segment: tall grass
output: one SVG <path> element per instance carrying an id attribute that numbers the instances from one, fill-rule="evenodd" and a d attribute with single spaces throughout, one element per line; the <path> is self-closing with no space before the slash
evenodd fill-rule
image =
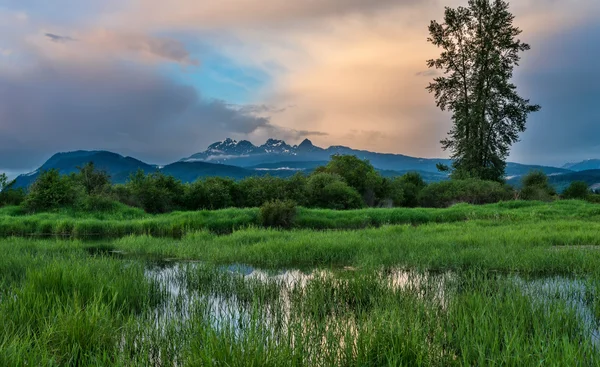
<path id="1" fill-rule="evenodd" d="M 76 235 L 46 239 L 11 237 L 0 239 L 0 366 L 44 365 L 53 366 L 122 365 L 177 366 L 339 366 L 594 365 L 600 364 L 600 236 L 598 207 L 574 200 L 551 204 L 514 202 L 479 207 L 463 205 L 444 210 L 404 209 L 343 212 L 300 209 L 299 217 L 314 222 L 299 222 L 293 231 L 255 228 L 256 210 L 227 210 L 120 219 L 82 217 L 66 212 L 31 216 L 0 210 L 0 227 L 11 221 L 27 223 L 37 232 L 69 229 L 76 234 L 83 222 L 101 226 L 102 236 L 90 242 L 88 236 Z M 176 222 L 181 230 L 177 236 L 166 233 Z M 266 272 L 253 272 L 249 265 L 271 269 Z M 229 234 L 215 228 L 238 229 Z M 288 273 L 280 269 L 299 269 Z"/>
<path id="2" fill-rule="evenodd" d="M 260 225 L 258 209 L 227 209 L 214 211 L 180 212 L 158 215 L 149 215 L 134 209 L 125 207 L 114 213 L 84 213 L 69 211 L 26 215 L 14 207 L 0 209 L 0 237 L 54 237 L 92 239 L 117 238 L 132 235 L 179 238 L 188 233 L 200 230 L 206 230 L 219 234 L 226 234 L 237 230 Z M 554 219 L 596 221 L 600 220 L 600 206 L 579 201 L 562 201 L 551 203 L 513 201 L 509 202 L 479 206 L 461 204 L 445 209 L 402 208 L 390 209 L 369 209 L 345 211 L 310 209 L 300 209 L 293 225 L 297 229 L 312 229 L 316 230 L 337 229 L 361 229 L 393 224 L 406 224 L 419 225 L 429 223 L 449 223 L 473 220 L 487 220 L 499 222 L 512 222 L 535 221 Z"/>
<path id="3" fill-rule="evenodd" d="M 83 245 L 50 244 L 51 250 L 40 245 L 7 248 L 2 265 L 5 271 L 18 263 L 26 269 L 19 277 L 10 276 L 20 271 L 0 272 L 0 280 L 4 285 L 0 301 L 0 365 L 80 365 L 281 366 L 399 366 L 520 365 L 597 365 L 600 354 L 586 323 L 565 299 L 557 298 L 542 302 L 509 278 L 479 267 L 439 276 L 423 271 L 405 273 L 389 268 L 368 268 L 358 271 L 309 271 L 292 283 L 282 275 L 260 277 L 225 271 L 211 264 L 180 266 L 180 270 L 145 268 L 142 262 L 90 254 Z M 596 299 L 600 277 L 588 273 L 589 304 Z"/>

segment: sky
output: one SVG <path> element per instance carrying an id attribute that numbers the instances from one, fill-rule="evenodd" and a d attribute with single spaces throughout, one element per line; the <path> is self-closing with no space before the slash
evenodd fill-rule
<path id="1" fill-rule="evenodd" d="M 270 137 L 283 139 L 293 145 L 308 137 L 319 146 L 346 145 L 354 148 L 424 157 L 447 157 L 439 143 L 451 126 L 449 114 L 437 110 L 433 96 L 424 89 L 433 77 L 424 60 L 436 57 L 440 51 L 426 42 L 430 20 L 442 20 L 444 7 L 466 5 L 466 0 L 52 0 L 0 0 L 0 172 L 17 173 L 32 170 L 58 151 L 105 149 L 158 164 L 171 162 L 206 149 L 209 144 L 230 137 L 260 144 Z M 510 161 L 551 165 L 600 157 L 600 68 L 596 65 L 600 54 L 600 0 L 522 0 L 510 2 L 517 24 L 523 31 L 520 38 L 531 45 L 513 76 L 521 94 L 543 108 L 529 118 L 527 129 L 511 152 Z"/>

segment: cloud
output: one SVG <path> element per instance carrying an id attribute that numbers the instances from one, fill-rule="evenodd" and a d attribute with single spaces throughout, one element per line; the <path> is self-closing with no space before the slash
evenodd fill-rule
<path id="1" fill-rule="evenodd" d="M 524 62 L 518 76 L 523 88 L 523 93 L 531 97 L 533 102 L 539 103 L 543 110 L 531 116 L 527 130 L 522 137 L 522 141 L 515 148 L 512 156 L 517 159 L 548 164 L 564 164 L 565 162 L 600 157 L 600 111 L 595 107 L 600 96 L 600 72 L 595 61 L 600 57 L 600 27 L 596 24 L 590 24 L 558 34 L 553 34 L 538 40 L 536 44 L 536 50 Z"/>
<path id="2" fill-rule="evenodd" d="M 77 41 L 76 40 L 70 37 L 66 36 L 62 36 L 50 33 L 45 33 L 45 36 L 49 38 L 51 42 L 62 43 L 73 41 Z"/>
<path id="3" fill-rule="evenodd" d="M 148 63 L 169 62 L 192 66 L 197 66 L 201 63 L 192 56 L 186 47 L 181 41 L 167 37 L 157 37 L 142 33 L 114 31 L 102 28 L 92 28 L 74 32 L 77 37 L 64 36 L 53 33 L 45 33 L 44 37 L 52 42 L 51 46 L 41 42 L 37 36 L 28 37 L 29 44 L 36 52 L 46 58 L 58 59 L 67 62 L 73 62 L 77 60 L 92 62 L 103 62 L 116 59 L 129 60 Z"/>
<path id="4" fill-rule="evenodd" d="M 159 28 L 228 29 L 234 28 L 255 27 L 263 28 L 273 26 L 292 27 L 307 21 L 316 20 L 328 17 L 359 13 L 366 14 L 407 5 L 422 4 L 422 1 L 414 0 L 303 0 L 226 0 L 214 1 L 174 0 L 167 2 L 160 0 L 141 0 L 130 3 L 121 13 L 111 15 L 103 20 L 109 23 L 121 25 L 127 23 L 130 27 L 141 28 L 148 27 Z M 433 0 L 426 0 L 425 3 L 429 3 Z"/>
<path id="5" fill-rule="evenodd" d="M 301 0 L 226 0 L 216 1 L 172 0 L 75 1 L 65 0 L 49 3 L 39 0 L 24 0 L 20 3 L 66 10 L 69 16 L 49 11 L 31 13 L 26 22 L 17 22 L 14 10 L 4 17 L 0 9 L 0 37 L 12 38 L 1 46 L 14 51 L 10 58 L 20 64 L 0 76 L 0 95 L 0 115 L 10 114 L 14 131 L 8 134 L 5 126 L 0 126 L 0 159 L 8 163 L 10 149 L 25 155 L 25 147 L 38 156 L 75 147 L 111 149 L 158 161 L 176 158 L 204 149 L 206 144 L 229 136 L 260 141 L 269 136 L 295 140 L 310 136 L 320 145 L 342 144 L 365 149 L 432 157 L 445 155 L 438 144 L 450 128 L 450 116 L 439 111 L 425 87 L 433 75 L 424 62 L 440 52 L 426 43 L 428 21 L 442 18 L 445 6 L 465 5 L 465 0 Z M 516 146 L 512 158 L 527 161 L 561 160 L 560 155 L 572 154 L 571 160 L 597 152 L 597 110 L 591 107 L 600 94 L 593 81 L 599 79 L 597 67 L 592 66 L 600 35 L 592 25 L 600 8 L 600 3 L 587 0 L 553 1 L 524 0 L 511 4 L 525 41 L 532 45 L 515 77 L 521 93 L 543 106 L 542 112 L 533 115 L 522 142 Z M 199 65 L 197 50 L 203 47 L 246 70 L 259 70 L 270 83 L 265 87 L 247 87 L 252 97 L 245 106 L 204 99 L 194 88 L 176 83 L 163 75 L 165 62 L 186 67 Z M 45 33 L 58 37 L 68 34 L 79 42 L 49 42 Z M 237 83 L 235 72 L 226 72 L 227 83 Z M 72 141 L 52 131 L 70 132 Z M 94 10 L 78 16 L 91 6 Z M 86 138 L 97 133 L 98 139 Z"/>
<path id="6" fill-rule="evenodd" d="M 258 117 L 229 108 L 224 103 L 205 99 L 193 87 L 178 84 L 155 73 L 152 68 L 130 67 L 118 64 L 94 65 L 57 63 L 42 59 L 36 66 L 17 73 L 0 73 L 0 164 L 3 169 L 28 169 L 36 166 L 55 152 L 82 149 L 105 149 L 131 155 L 157 163 L 172 161 L 204 149 L 209 144 L 228 135 L 246 136 L 262 128 L 270 128 L 270 120 L 266 117 Z"/>

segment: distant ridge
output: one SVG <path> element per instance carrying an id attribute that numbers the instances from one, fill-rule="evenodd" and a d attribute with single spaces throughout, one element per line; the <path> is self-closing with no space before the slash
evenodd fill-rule
<path id="1" fill-rule="evenodd" d="M 398 154 L 380 153 L 354 149 L 344 146 L 332 146 L 325 148 L 316 146 L 307 138 L 298 145 L 289 145 L 284 140 L 268 139 L 264 145 L 256 146 L 247 140 L 237 141 L 229 138 L 223 141 L 212 144 L 205 151 L 194 154 L 181 160 L 185 162 L 195 162 L 199 161 L 234 165 L 244 167 L 252 167 L 263 164 L 273 164 L 279 162 L 295 162 L 328 161 L 333 154 L 346 154 L 355 155 L 362 159 L 368 159 L 377 169 L 400 171 L 414 170 L 435 173 L 439 173 L 435 164 L 440 163 L 450 165 L 451 161 L 447 159 L 419 158 Z M 548 174 L 568 173 L 572 170 L 562 168 L 543 166 L 534 166 L 515 163 L 508 163 L 507 170 L 507 176 L 521 176 L 533 168 L 541 170 Z"/>
<path id="2" fill-rule="evenodd" d="M 298 172 L 311 173 L 316 167 L 327 164 L 333 154 L 350 154 L 370 161 L 382 175 L 389 177 L 401 175 L 410 171 L 420 172 L 427 181 L 432 182 L 447 179 L 447 174 L 438 172 L 436 163 L 451 164 L 449 159 L 433 159 L 412 157 L 400 154 L 389 154 L 358 150 L 343 146 L 333 146 L 326 148 L 315 146 L 308 138 L 297 145 L 289 145 L 284 140 L 268 139 L 264 144 L 257 146 L 246 140 L 237 141 L 232 139 L 212 143 L 205 151 L 163 166 L 147 163 L 132 157 L 126 157 L 109 151 L 78 151 L 59 153 L 54 155 L 35 171 L 16 177 L 16 187 L 29 187 L 43 170 L 56 169 L 63 174 L 69 174 L 77 171 L 82 166 L 89 162 L 93 162 L 100 169 L 107 171 L 111 176 L 114 183 L 124 183 L 130 175 L 140 169 L 146 172 L 159 171 L 177 178 L 185 182 L 190 182 L 203 177 L 217 176 L 241 179 L 246 177 L 270 175 L 280 177 L 288 177 Z M 559 181 L 561 176 L 575 172 L 566 168 L 526 165 L 515 163 L 507 163 L 507 179 L 512 183 L 518 182 L 521 176 L 533 169 L 541 170 Z M 593 174 L 586 179 L 591 182 L 596 182 Z"/>
<path id="3" fill-rule="evenodd" d="M 580 162 L 574 163 L 568 163 L 563 166 L 563 168 L 575 171 L 595 170 L 600 169 L 600 159 L 589 159 Z"/>

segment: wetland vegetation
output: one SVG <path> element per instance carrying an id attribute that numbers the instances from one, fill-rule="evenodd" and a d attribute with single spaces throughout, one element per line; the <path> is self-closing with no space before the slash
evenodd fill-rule
<path id="1" fill-rule="evenodd" d="M 461 206 L 446 211 L 471 215 L 456 221 L 452 215 L 437 214 L 436 220 L 408 221 L 357 230 L 269 229 L 249 227 L 223 235 L 206 230 L 190 231 L 179 238 L 130 235 L 121 238 L 79 239 L 38 239 L 11 237 L 0 240 L 0 323 L 0 365 L 174 365 L 273 366 L 460 365 L 597 365 L 599 356 L 600 297 L 600 239 L 596 208 L 584 202 L 564 201 L 550 204 L 514 202 L 487 207 Z M 425 218 L 436 215 L 440 209 L 404 209 L 402 218 Z M 365 216 L 370 210 L 355 212 L 330 212 L 329 216 Z"/>

